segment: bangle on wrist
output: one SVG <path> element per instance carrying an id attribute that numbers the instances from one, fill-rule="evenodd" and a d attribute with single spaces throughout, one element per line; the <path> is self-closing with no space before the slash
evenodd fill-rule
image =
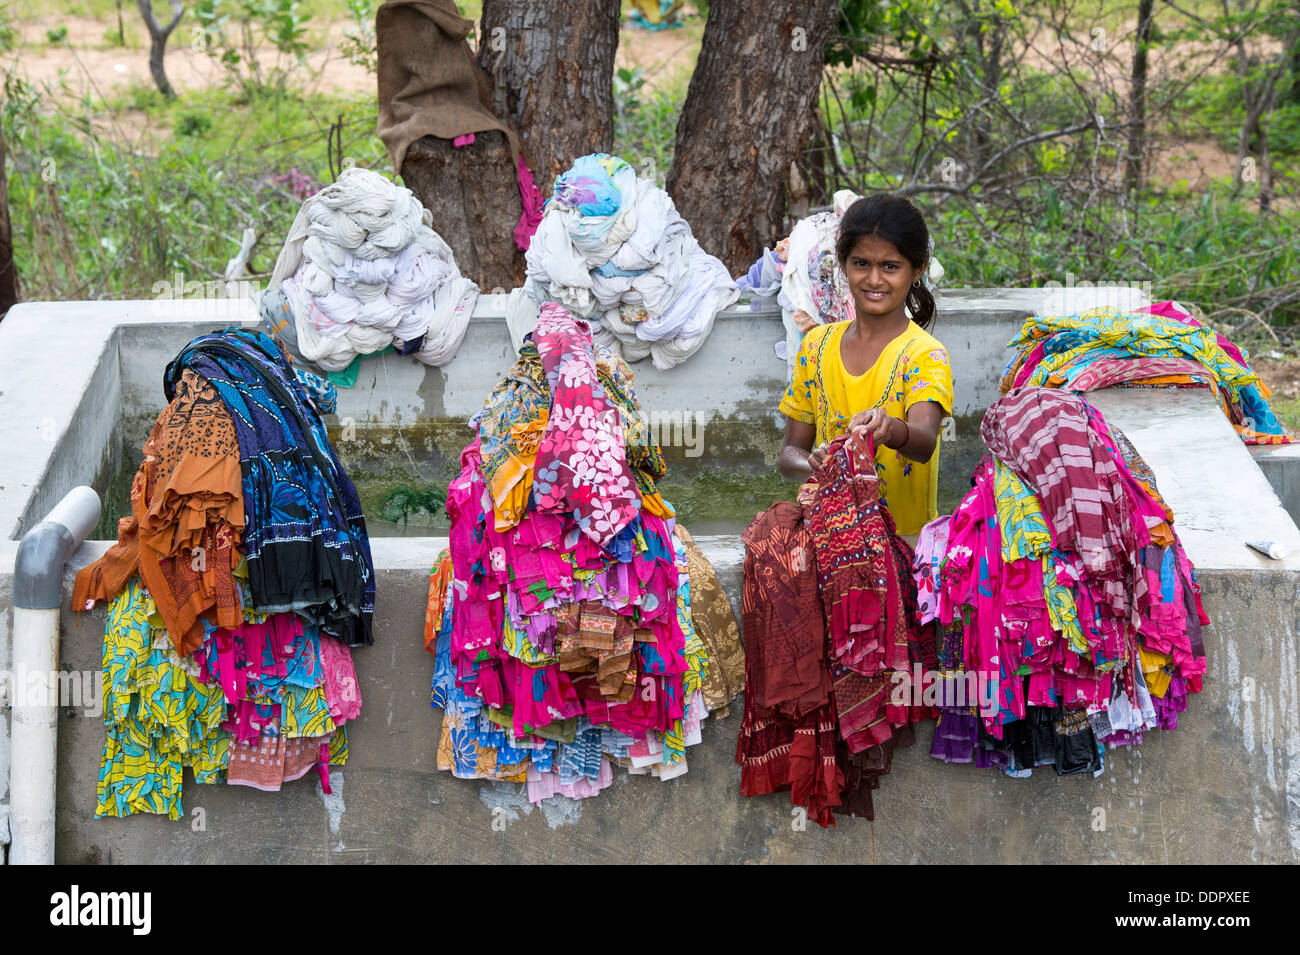
<path id="1" fill-rule="evenodd" d="M 891 449 L 898 450 L 907 445 L 910 439 L 910 427 L 906 421 L 902 419 L 896 419 L 903 423 L 905 428 L 905 436 L 903 441 L 896 445 L 890 446 Z"/>

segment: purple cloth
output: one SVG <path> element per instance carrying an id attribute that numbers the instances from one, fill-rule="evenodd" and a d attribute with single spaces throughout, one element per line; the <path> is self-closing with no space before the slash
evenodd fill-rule
<path id="1" fill-rule="evenodd" d="M 780 290 L 785 263 L 774 251 L 764 248 L 763 253 L 750 268 L 747 274 L 736 279 L 736 284 L 742 294 L 749 292 L 761 296 L 769 296 L 775 294 Z"/>

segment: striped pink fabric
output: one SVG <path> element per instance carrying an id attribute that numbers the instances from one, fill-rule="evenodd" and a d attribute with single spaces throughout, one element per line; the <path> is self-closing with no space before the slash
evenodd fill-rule
<path id="1" fill-rule="evenodd" d="M 1068 390 L 1075 392 L 1093 391 L 1119 383 L 1152 377 L 1178 375 L 1199 375 L 1210 383 L 1214 379 L 1199 362 L 1184 358 L 1143 356 L 1132 358 L 1104 358 L 1093 361 L 1067 384 Z"/>
<path id="2" fill-rule="evenodd" d="M 1083 401 L 1075 395 L 1055 389 L 1036 387 L 1015 388 L 988 408 L 980 429 L 987 448 L 1019 475 L 1036 492 L 1060 547 L 1076 551 L 1091 576 L 1118 580 L 1126 575 L 1123 557 L 1133 536 L 1129 501 L 1111 453 L 1091 431 Z"/>

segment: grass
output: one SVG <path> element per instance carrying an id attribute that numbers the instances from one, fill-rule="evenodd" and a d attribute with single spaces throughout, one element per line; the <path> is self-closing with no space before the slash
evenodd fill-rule
<path id="1" fill-rule="evenodd" d="M 1275 397 L 1270 403 L 1270 408 L 1279 420 L 1290 433 L 1300 432 L 1300 397 L 1279 399 Z"/>
<path id="2" fill-rule="evenodd" d="M 318 184 L 331 179 L 326 142 L 329 125 L 341 117 L 343 156 L 362 166 L 389 172 L 387 152 L 374 134 L 374 105 L 370 97 L 271 92 L 247 98 L 216 89 L 184 94 L 170 103 L 149 88 L 135 87 L 109 99 L 48 108 L 48 100 L 27 88 L 27 98 L 9 96 L 3 121 L 10 151 L 9 198 L 15 236 L 30 237 L 16 247 L 16 260 L 27 300 L 150 297 L 156 282 L 169 280 L 176 271 L 204 281 L 218 277 L 237 247 L 243 229 L 250 226 L 259 234 L 249 271 L 268 273 L 301 199 L 275 178 L 296 169 Z M 129 114 L 142 121 L 147 132 L 135 137 L 122 126 Z"/>
<path id="3" fill-rule="evenodd" d="M 22 0 L 13 0 L 8 5 L 14 16 L 23 21 L 36 20 L 47 22 L 64 17 L 93 18 L 112 25 L 115 32 L 117 20 L 117 3 L 113 0 Z M 300 0 L 300 10 L 318 20 L 346 19 L 348 15 L 346 0 Z M 135 0 L 122 0 L 122 17 L 128 28 L 133 24 L 142 24 Z M 155 15 L 161 22 L 169 22 L 172 15 L 170 0 L 153 0 Z M 481 10 L 481 1 L 460 4 L 462 11 L 471 6 L 477 11 Z M 186 3 L 187 11 L 182 25 L 193 19 Z"/>

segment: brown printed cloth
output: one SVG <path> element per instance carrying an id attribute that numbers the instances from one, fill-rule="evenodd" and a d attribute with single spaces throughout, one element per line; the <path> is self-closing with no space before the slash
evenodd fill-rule
<path id="1" fill-rule="evenodd" d="M 711 714 L 724 719 L 730 712 L 730 701 L 745 688 L 745 653 L 732 607 L 712 566 L 687 530 L 678 523 L 674 531 L 685 546 L 688 568 L 692 624 L 706 649 L 709 662 L 701 686 L 704 703 Z"/>
<path id="2" fill-rule="evenodd" d="M 875 820 L 872 790 L 879 788 L 881 776 L 889 774 L 892 764 L 892 756 L 895 748 L 910 746 L 915 742 L 915 733 L 911 723 L 892 728 L 892 735 L 882 743 L 856 753 L 850 751 L 846 743 L 842 741 L 837 746 L 837 761 L 845 778 L 839 806 L 834 807 L 834 812 L 861 817 L 870 820 Z"/>
<path id="3" fill-rule="evenodd" d="M 378 135 L 388 149 L 395 170 L 400 174 L 407 150 L 412 143 L 426 135 L 449 140 L 468 133 L 496 130 L 505 133 L 515 165 L 521 151 L 517 133 L 493 114 L 491 86 L 466 39 L 474 22 L 461 16 L 454 0 L 386 0 L 376 12 L 376 35 L 378 54 Z"/>
<path id="4" fill-rule="evenodd" d="M 239 546 L 245 523 L 238 445 L 230 415 L 213 386 L 191 370 L 184 371 L 174 398 L 159 416 L 144 448 L 144 458 L 131 489 L 132 516 L 119 521 L 119 541 L 95 563 L 80 571 L 74 584 L 73 607 L 79 611 L 114 597 L 134 573 L 138 573 L 154 600 L 177 652 L 185 656 L 203 642 L 202 618 L 230 630 L 243 623 L 241 593 L 233 572 L 240 559 Z"/>
<path id="5" fill-rule="evenodd" d="M 138 525 L 134 516 L 118 519 L 118 541 L 96 561 L 80 570 L 75 577 L 71 604 L 74 610 L 79 612 L 91 609 L 97 602 L 112 600 L 139 571 L 139 556 Z"/>
<path id="6" fill-rule="evenodd" d="M 914 741 L 911 722 L 930 714 L 927 708 L 892 704 L 888 697 L 888 668 L 863 675 L 834 662 L 819 583 L 826 585 L 813 530 L 817 509 L 849 508 L 847 527 L 873 514 L 880 526 L 858 533 L 859 548 L 830 555 L 851 568 L 871 547 L 860 538 L 881 535 L 881 575 L 862 583 L 875 589 L 881 608 L 873 617 L 890 619 L 881 640 L 891 651 L 891 661 L 901 669 L 916 661 L 932 668 L 937 664 L 934 640 L 915 632 L 915 595 L 901 583 L 911 584 L 911 549 L 897 536 L 888 513 L 872 499 L 866 515 L 856 513 L 863 502 L 853 493 L 841 498 L 824 492 L 836 484 L 819 471 L 822 488 L 806 483 L 800 492 L 800 503 L 779 502 L 754 519 L 743 535 L 746 548 L 742 609 L 745 638 L 746 694 L 735 760 L 741 765 L 741 792 L 745 796 L 789 790 L 793 804 L 806 806 L 810 817 L 824 827 L 834 825 L 833 812 L 875 818 L 871 792 L 890 768 L 893 748 Z M 844 622 L 853 626 L 851 613 Z"/>
<path id="7" fill-rule="evenodd" d="M 242 597 L 233 572 L 241 558 L 238 547 L 245 524 L 239 447 L 230 415 L 213 386 L 187 368 L 178 385 L 173 400 L 161 414 L 144 448 L 144 460 L 135 482 L 143 485 L 138 495 L 133 487 L 133 512 L 138 523 L 140 575 L 155 601 L 178 654 L 187 655 L 203 643 L 202 617 L 230 630 L 242 625 Z"/>
<path id="8" fill-rule="evenodd" d="M 747 692 L 737 746 L 736 760 L 741 766 L 741 792 L 744 797 L 790 790 L 792 804 L 806 806 L 809 817 L 825 828 L 834 825 L 832 811 L 840 805 L 845 779 L 836 757 L 837 733 L 833 707 L 828 703 L 807 714 L 797 722 L 782 718 L 768 718 L 758 713 L 751 694 Z"/>
<path id="9" fill-rule="evenodd" d="M 838 733 L 834 708 L 830 700 L 830 675 L 826 665 L 827 649 L 811 539 L 804 525 L 800 505 L 780 501 L 754 519 L 742 536 L 746 547 L 742 610 L 746 652 L 746 692 L 735 761 L 741 766 L 741 793 L 747 796 L 790 790 L 792 804 L 805 806 L 811 818 L 824 827 L 834 825 L 832 810 L 839 805 L 844 778 L 836 758 Z"/>

